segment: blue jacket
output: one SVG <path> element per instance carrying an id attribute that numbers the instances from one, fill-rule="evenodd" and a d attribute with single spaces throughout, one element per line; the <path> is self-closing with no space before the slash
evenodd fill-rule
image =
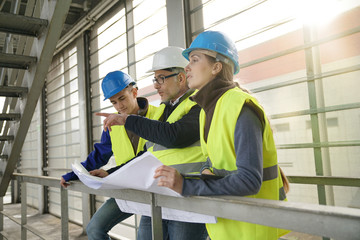
<path id="1" fill-rule="evenodd" d="M 96 169 L 98 169 L 103 166 L 107 164 L 110 158 L 113 154 L 112 150 L 112 146 L 110 136 L 108 130 L 107 132 L 103 131 L 100 143 L 95 143 L 94 146 L 94 150 L 90 153 L 85 161 L 80 163 L 89 171 Z M 70 172 L 62 176 L 65 180 L 65 181 L 76 180 L 78 179 L 77 175 L 73 172 Z"/>

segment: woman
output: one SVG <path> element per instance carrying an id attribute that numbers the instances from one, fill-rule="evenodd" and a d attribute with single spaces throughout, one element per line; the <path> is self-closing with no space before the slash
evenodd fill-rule
<path id="1" fill-rule="evenodd" d="M 286 197 L 280 170 L 277 164 L 276 150 L 271 129 L 263 109 L 259 104 L 256 99 L 238 87 L 233 80 L 233 75 L 239 72 L 238 54 L 234 43 L 221 32 L 213 31 L 207 31 L 198 35 L 189 48 L 183 51 L 183 56 L 189 60 L 186 70 L 189 87 L 200 90 L 192 99 L 202 107 L 200 115 L 200 134 L 202 150 L 208 161 L 202 170 L 202 174 L 213 174 L 223 176 L 223 178 L 206 180 L 194 179 L 186 179 L 173 168 L 166 166 L 159 167 L 155 172 L 154 178 L 159 178 L 158 185 L 168 187 L 185 196 L 194 195 L 233 195 L 276 200 L 285 200 Z M 287 231 L 284 230 L 243 222 L 219 218 L 217 224 L 206 224 L 209 235 L 212 240 L 234 239 L 263 240 L 277 239 Z"/>

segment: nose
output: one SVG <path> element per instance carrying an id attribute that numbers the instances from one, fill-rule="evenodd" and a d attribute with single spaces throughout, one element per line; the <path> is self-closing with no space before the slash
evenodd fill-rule
<path id="1" fill-rule="evenodd" d="M 184 69 L 187 74 L 190 70 L 190 66 L 189 65 L 191 64 L 186 65 L 186 67 Z"/>
<path id="2" fill-rule="evenodd" d="M 117 103 L 113 104 L 114 108 L 119 111 L 121 109 L 121 105 L 118 101 Z"/>
<path id="3" fill-rule="evenodd" d="M 155 89 L 160 89 L 161 87 L 161 85 L 156 82 L 154 83 L 153 84 Z"/>

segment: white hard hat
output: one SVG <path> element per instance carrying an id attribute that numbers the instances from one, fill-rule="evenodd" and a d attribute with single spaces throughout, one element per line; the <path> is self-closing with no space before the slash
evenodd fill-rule
<path id="1" fill-rule="evenodd" d="M 183 57 L 182 53 L 184 49 L 179 47 L 171 46 L 167 47 L 166 47 L 159 51 L 154 55 L 153 60 L 152 68 L 146 72 L 153 72 L 157 70 L 159 70 L 178 67 L 179 68 L 184 68 L 188 65 L 188 60 Z"/>

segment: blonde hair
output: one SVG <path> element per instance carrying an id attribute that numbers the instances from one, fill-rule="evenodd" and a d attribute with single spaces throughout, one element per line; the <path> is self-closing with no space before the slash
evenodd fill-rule
<path id="1" fill-rule="evenodd" d="M 290 189 L 290 184 L 287 177 L 286 176 L 282 169 L 279 167 L 282 180 L 283 184 L 283 186 L 285 193 L 288 193 Z"/>

